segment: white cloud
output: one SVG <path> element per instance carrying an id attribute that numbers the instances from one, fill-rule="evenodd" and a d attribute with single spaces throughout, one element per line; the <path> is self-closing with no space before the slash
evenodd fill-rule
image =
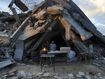
<path id="1" fill-rule="evenodd" d="M 90 2 L 91 2 L 95 5 L 101 7 L 99 6 L 103 7 L 105 4 L 105 0 L 100 0 L 102 1 L 98 0 L 90 0 Z"/>
<path id="2" fill-rule="evenodd" d="M 104 32 L 105 28 L 105 0 L 73 0 L 82 10 L 90 19 L 92 22 L 93 24 L 94 22 L 94 24 L 101 33 L 105 35 L 105 30 Z"/>

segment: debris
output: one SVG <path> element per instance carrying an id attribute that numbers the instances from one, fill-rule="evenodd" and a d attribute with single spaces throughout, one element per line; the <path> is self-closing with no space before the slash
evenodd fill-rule
<path id="1" fill-rule="evenodd" d="M 51 6 L 53 7 L 48 7 L 47 9 L 47 13 L 52 15 L 63 14 L 61 13 L 63 10 L 63 8 L 59 6 Z"/>
<path id="2" fill-rule="evenodd" d="M 47 72 L 48 73 L 44 73 L 43 76 L 44 77 L 49 77 L 51 74 Z"/>
<path id="3" fill-rule="evenodd" d="M 0 61 L 0 69 L 1 69 L 7 66 L 14 64 L 14 61 L 10 59 L 5 59 L 2 61 Z"/>
<path id="4" fill-rule="evenodd" d="M 74 79 L 74 75 L 71 73 L 72 74 L 68 74 L 69 79 Z"/>
<path id="5" fill-rule="evenodd" d="M 79 72 L 80 77 L 81 76 L 82 76 L 86 75 L 82 72 Z"/>
<path id="6" fill-rule="evenodd" d="M 39 72 L 41 73 L 37 73 L 36 76 L 37 77 L 41 77 L 43 74 L 43 72 Z"/>
<path id="7" fill-rule="evenodd" d="M 58 43 L 58 49 L 63 46 L 68 46 L 75 51 L 75 57 L 76 55 L 90 59 L 92 58 L 92 57 L 97 59 L 92 63 L 105 70 L 105 58 L 102 58 L 102 57 L 101 53 L 105 50 L 104 46 L 105 42 L 105 38 L 96 28 L 87 17 L 80 9 L 72 0 L 46 0 L 44 1 L 33 9 L 30 13 L 17 14 L 15 8 L 12 7 L 13 3 L 17 6 L 23 11 L 29 10 L 28 9 L 24 3 L 19 0 L 12 0 L 12 1 L 9 6 L 13 12 L 13 15 L 8 14 L 10 13 L 0 12 L 0 61 L 1 59 L 0 65 L 1 63 L 0 68 L 2 68 L 9 65 L 14 63 L 13 58 L 21 61 L 27 59 L 28 59 L 32 60 L 36 53 L 40 54 L 40 50 L 43 44 L 47 41 L 49 41 L 49 42 L 53 40 L 57 43 Z M 48 72 L 42 73 L 44 72 L 42 72 L 35 75 L 34 76 L 35 78 L 36 76 L 39 78 L 46 77 L 53 77 L 57 79 L 67 79 L 68 77 L 71 79 L 75 79 L 76 77 L 80 79 L 93 79 L 93 77 L 98 78 L 102 78 L 101 74 L 96 75 L 92 73 L 89 73 L 88 75 L 83 72 L 78 72 L 78 74 L 71 73 L 64 76 L 60 76 L 59 74 L 55 74 L 52 76 L 52 74 Z M 33 78 L 33 75 L 32 73 L 28 73 L 24 71 L 18 71 L 17 74 L 11 72 L 11 74 L 6 74 L 2 77 L 6 77 L 5 78 L 9 75 L 15 75 L 10 79 L 24 78 L 29 78 L 29 79 Z M 6 40 L 3 39 L 7 38 L 6 39 Z M 100 49 L 100 50 L 98 49 L 99 47 Z M 83 53 L 82 54 L 82 55 L 79 54 Z M 76 54 L 77 53 L 78 51 L 78 54 Z M 101 58 L 98 57 L 100 56 Z M 4 59 L 5 57 L 5 61 Z"/>
<path id="8" fill-rule="evenodd" d="M 76 73 L 61 74 L 61 73 L 58 73 L 59 75 L 56 75 L 56 73 L 47 72 L 45 73 L 46 75 L 45 76 L 43 72 L 40 73 L 34 74 L 33 73 L 26 72 L 22 70 L 21 71 L 18 71 L 17 70 L 10 73 L 10 72 L 9 73 L 6 73 L 1 76 L 0 76 L 0 78 L 2 78 L 5 79 L 6 78 L 6 79 L 104 79 L 105 77 L 104 75 L 98 75 L 99 73 L 96 73 L 95 76 L 92 77 L 91 75 L 86 75 L 86 73 L 85 72 L 81 72 L 85 74 L 83 77 L 83 74 L 81 76 L 77 76 L 77 74 Z M 55 74 L 55 75 L 52 76 L 52 74 Z M 14 75 L 11 75 L 11 73 Z M 43 73 L 43 76 L 42 73 Z M 79 73 L 79 72 L 78 73 Z M 11 76 L 10 76 L 11 75 Z"/>
<path id="9" fill-rule="evenodd" d="M 62 0 L 61 1 L 57 0 L 49 0 L 51 1 L 45 0 L 36 7 L 33 10 L 31 14 L 29 14 L 27 18 L 19 25 L 17 30 L 11 35 L 10 39 L 12 44 L 16 46 L 16 50 L 15 54 L 18 53 L 19 47 L 15 44 L 18 44 L 17 41 L 21 41 L 24 43 L 22 47 L 20 50 L 22 50 L 22 54 L 24 55 L 24 50 L 26 51 L 26 55 L 32 52 L 33 51 L 40 51 L 37 49 L 41 49 L 41 47 L 44 42 L 49 40 L 50 41 L 51 41 L 53 37 L 56 42 L 61 40 L 54 38 L 58 33 L 59 37 L 61 34 L 61 38 L 65 40 L 66 44 L 67 44 L 71 47 L 72 47 L 71 44 L 73 44 L 75 49 L 74 51 L 76 52 L 77 51 L 80 53 L 85 53 L 83 54 L 89 57 L 95 56 L 92 54 L 96 54 L 94 52 L 95 47 L 94 42 L 94 41 L 92 38 L 96 39 L 101 42 L 105 43 L 105 39 L 103 36 L 90 21 L 85 15 L 79 8 L 72 0 L 68 1 Z M 35 39 L 34 41 L 33 38 L 29 44 L 29 41 L 25 42 L 23 42 L 31 38 L 32 37 L 36 38 Z M 98 46 L 100 44 L 97 42 L 95 42 Z M 101 48 L 103 48 L 105 47 L 100 45 Z M 27 48 L 25 45 L 27 45 L 28 44 Z M 89 53 L 90 52 L 92 53 Z"/>
<path id="10" fill-rule="evenodd" d="M 87 79 L 91 79 L 92 78 L 88 75 L 86 75 L 86 77 Z"/>
<path id="11" fill-rule="evenodd" d="M 99 58 L 95 58 L 97 59 L 93 60 L 93 65 L 97 66 L 98 67 L 103 70 L 105 70 L 105 57 L 101 57 Z"/>
<path id="12" fill-rule="evenodd" d="M 18 71 L 17 76 L 19 78 L 26 78 L 27 76 L 25 72 L 23 71 Z"/>
<path id="13" fill-rule="evenodd" d="M 45 18 L 46 12 L 45 10 L 42 10 L 36 14 L 33 15 L 33 17 L 37 18 L 35 19 L 41 20 Z"/>

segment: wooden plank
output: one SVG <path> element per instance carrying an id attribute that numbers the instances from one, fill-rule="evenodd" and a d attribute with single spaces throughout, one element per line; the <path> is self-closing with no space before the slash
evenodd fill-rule
<path id="1" fill-rule="evenodd" d="M 20 41 L 21 40 L 25 40 L 35 35 L 37 35 L 37 34 L 42 32 L 45 31 L 45 30 L 50 23 L 50 21 L 48 21 L 41 26 L 42 27 L 38 27 L 35 29 L 32 28 L 30 31 L 31 26 L 30 28 L 30 26 L 26 28 L 23 32 L 24 33 L 19 36 Z M 29 30 L 25 30 L 28 28 L 29 28 Z"/>
<path id="2" fill-rule="evenodd" d="M 67 40 L 65 38 L 63 33 L 61 33 L 61 36 L 68 47 L 72 47 L 70 45 L 70 42 Z"/>
<path id="3" fill-rule="evenodd" d="M 92 37 L 93 36 L 91 32 L 87 31 L 77 22 L 69 15 L 69 14 L 68 12 L 68 17 L 66 14 L 67 20 L 72 26 L 74 30 L 78 32 L 82 40 L 86 40 Z"/>
<path id="4" fill-rule="evenodd" d="M 52 6 L 47 8 L 47 13 L 53 15 L 61 14 L 61 13 L 63 10 L 63 8 L 59 6 Z"/>
<path id="5" fill-rule="evenodd" d="M 56 32 L 53 31 L 49 32 L 49 33 L 46 37 L 41 44 L 46 41 L 51 40 L 53 37 L 61 32 L 61 30 Z M 32 51 L 32 49 L 30 49 L 27 51 L 28 53 Z M 35 50 L 34 48 L 33 50 Z M 34 40 L 35 42 L 35 39 Z"/>
<path id="6" fill-rule="evenodd" d="M 36 42 L 31 51 L 36 50 L 40 44 L 44 41 L 46 37 L 52 30 L 51 29 L 55 26 L 56 22 L 55 19 L 51 24 L 50 26 L 43 35 L 40 39 Z"/>
<path id="7" fill-rule="evenodd" d="M 80 53 L 88 53 L 88 48 L 81 40 L 71 29 L 71 39 L 74 45 L 78 50 Z"/>
<path id="8" fill-rule="evenodd" d="M 69 24 L 68 23 L 64 18 L 60 17 L 59 18 L 59 19 L 65 30 L 65 36 L 66 40 L 70 40 L 71 38 L 70 33 L 71 25 Z"/>
<path id="9" fill-rule="evenodd" d="M 11 42 L 15 42 L 22 33 L 22 32 L 25 28 L 27 25 L 27 23 L 30 18 L 30 17 L 31 16 L 27 17 L 24 21 L 18 28 L 12 35 L 10 38 L 11 40 Z"/>
<path id="10" fill-rule="evenodd" d="M 75 31 L 75 32 L 79 34 L 82 40 L 86 40 L 93 36 L 91 33 L 82 28 L 83 27 L 79 25 L 81 24 L 79 24 L 71 17 L 67 11 L 66 10 L 64 16 L 63 14 L 63 19 L 69 24 L 67 25 L 71 27 L 71 29 Z M 64 23 L 64 25 L 65 25 L 65 24 Z M 70 26 L 70 25 L 71 25 L 72 26 Z M 67 30 L 68 30 L 68 29 L 67 28 Z"/>
<path id="11" fill-rule="evenodd" d="M 44 8 L 43 10 L 42 10 L 37 13 L 33 14 L 33 17 L 36 19 L 40 20 L 45 19 L 45 17 L 47 13 Z"/>
<path id="12" fill-rule="evenodd" d="M 70 31 L 71 28 L 73 30 L 80 35 L 82 40 L 86 40 L 90 38 L 91 36 L 92 38 L 92 34 L 86 31 L 82 28 L 73 20 L 72 19 L 70 20 L 66 18 L 61 18 L 58 20 L 60 20 L 65 29 L 65 36 L 67 40 L 70 40 L 71 36 L 70 35 L 71 32 Z"/>
<path id="13" fill-rule="evenodd" d="M 87 53 L 88 53 L 88 47 L 86 47 L 86 45 L 82 43 L 82 40 L 73 32 L 71 28 L 72 28 L 70 24 L 71 23 L 67 23 L 69 22 L 64 19 L 66 18 L 63 18 L 62 17 L 58 19 L 61 21 L 64 28 L 70 27 L 69 30 L 69 34 L 67 35 L 70 35 L 70 38 L 75 46 L 79 51 L 80 52 L 84 53 L 82 52 Z M 63 19 L 64 22 L 62 22 L 62 18 Z M 69 45 L 69 44 L 68 43 L 68 45 Z"/>
<path id="14" fill-rule="evenodd" d="M 73 42 L 75 46 L 78 50 L 80 53 L 88 53 L 88 47 L 86 47 L 86 45 L 81 42 Z"/>
<path id="15" fill-rule="evenodd" d="M 46 4 L 46 0 L 42 2 L 38 5 L 32 10 L 32 14 L 36 13 L 39 9 L 40 11 L 40 8 L 44 8 L 44 7 L 47 3 Z"/>
<path id="16" fill-rule="evenodd" d="M 40 37 L 40 34 L 38 34 L 34 36 L 29 38 L 26 40 L 27 42 L 25 42 L 24 47 L 24 51 L 28 51 L 34 42 L 38 40 L 37 39 Z M 33 39 L 33 37 L 34 37 L 34 38 Z M 31 40 L 31 38 L 32 38 L 32 39 Z M 29 41 L 27 41 L 27 40 L 28 40 Z"/>

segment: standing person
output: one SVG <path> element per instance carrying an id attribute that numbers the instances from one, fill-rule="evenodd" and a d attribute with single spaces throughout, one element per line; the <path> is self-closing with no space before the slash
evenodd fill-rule
<path id="1" fill-rule="evenodd" d="M 57 47 L 55 43 L 53 42 L 55 41 L 52 41 L 49 46 L 49 50 L 51 51 L 55 51 Z"/>

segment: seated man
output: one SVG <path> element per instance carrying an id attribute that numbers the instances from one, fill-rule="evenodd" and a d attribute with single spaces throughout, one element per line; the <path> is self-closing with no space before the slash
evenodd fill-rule
<path id="1" fill-rule="evenodd" d="M 53 42 L 55 41 L 52 41 L 49 46 L 49 50 L 51 51 L 55 51 L 57 47 L 55 43 Z"/>

